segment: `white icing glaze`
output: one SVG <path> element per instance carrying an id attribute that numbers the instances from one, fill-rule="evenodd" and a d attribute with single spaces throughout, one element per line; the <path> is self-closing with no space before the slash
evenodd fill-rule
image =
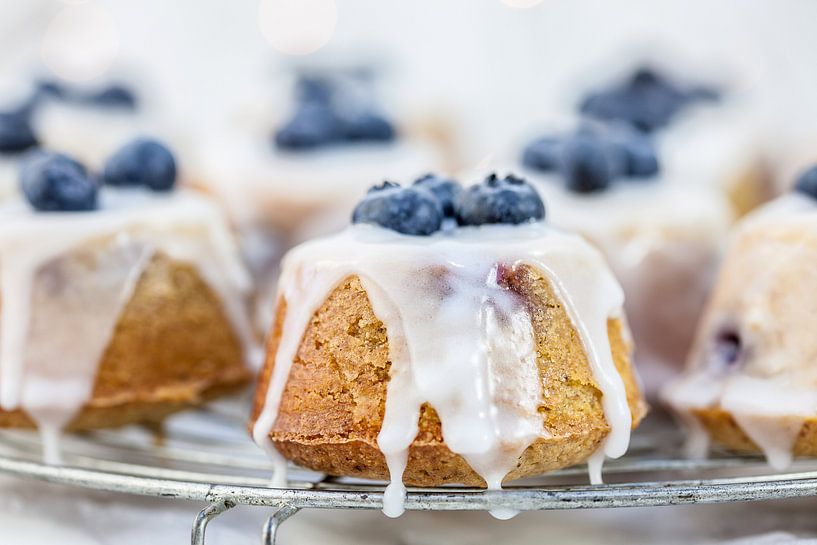
<path id="1" fill-rule="evenodd" d="M 91 396 L 98 364 L 120 314 L 148 261 L 158 251 L 173 259 L 193 264 L 221 300 L 224 309 L 244 344 L 248 358 L 259 358 L 243 303 L 250 284 L 223 217 L 216 205 L 201 196 L 181 191 L 160 196 L 138 191 L 102 190 L 100 211 L 88 213 L 35 213 L 19 198 L 0 205 L 0 299 L 2 314 L 0 321 L 0 407 L 4 410 L 24 409 L 43 432 L 48 457 L 53 461 L 57 451 L 54 438 Z"/>
<path id="2" fill-rule="evenodd" d="M 623 293 L 598 252 L 577 236 L 563 233 L 540 223 L 521 226 L 491 226 L 463 228 L 426 237 L 410 237 L 372 226 L 353 226 L 336 235 L 297 246 L 285 257 L 279 291 L 288 308 L 263 409 L 253 428 L 253 437 L 275 460 L 275 487 L 285 484 L 285 461 L 269 439 L 291 366 L 310 319 L 335 287 L 350 276 L 358 275 L 378 318 L 383 322 L 388 332 L 391 367 L 384 418 L 378 441 L 392 476 L 384 498 L 384 511 L 391 516 L 400 515 L 405 491 L 402 480 L 409 448 L 416 435 L 421 406 L 426 402 L 437 410 L 446 444 L 452 451 L 461 455 L 492 489 L 498 488 L 523 451 L 538 438 L 548 436 L 538 409 L 542 397 L 531 320 L 523 303 L 497 281 L 503 267 L 534 266 L 549 280 L 568 313 L 584 345 L 593 375 L 603 394 L 603 411 L 611 429 L 599 456 L 621 457 L 628 445 L 632 420 L 623 382 L 614 365 L 607 330 L 608 318 L 622 316 Z M 494 515 L 505 518 L 513 514 L 501 510 Z"/>
<path id="3" fill-rule="evenodd" d="M 813 364 L 817 355 L 817 340 L 808 329 L 817 310 L 817 301 L 813 295 L 817 280 L 813 267 L 817 254 L 817 207 L 811 198 L 792 193 L 772 202 L 746 218 L 735 231 L 708 311 L 704 318 L 685 375 L 667 387 L 663 393 L 664 398 L 692 429 L 693 441 L 702 442 L 705 431 L 692 413 L 697 409 L 719 408 L 731 414 L 737 424 L 762 451 L 773 468 L 782 469 L 791 463 L 793 445 L 805 419 L 817 415 L 817 372 Z M 724 330 L 740 338 L 739 360 L 731 364 L 719 358 L 717 340 Z"/>
<path id="4" fill-rule="evenodd" d="M 591 194 L 578 194 L 564 189 L 562 179 L 525 171 L 524 176 L 536 186 L 548 206 L 549 221 L 554 225 L 581 234 L 601 250 L 626 293 L 626 312 L 635 340 L 637 358 L 649 393 L 655 392 L 668 376 L 677 374 L 686 356 L 714 276 L 723 241 L 727 235 L 733 217 L 730 206 L 720 192 L 711 188 L 670 182 L 666 177 L 656 180 L 619 180 L 607 191 Z M 664 302 L 660 305 L 654 304 L 658 297 Z"/>

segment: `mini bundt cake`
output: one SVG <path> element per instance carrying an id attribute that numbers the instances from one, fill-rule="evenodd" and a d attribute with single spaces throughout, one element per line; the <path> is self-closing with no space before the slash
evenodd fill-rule
<path id="1" fill-rule="evenodd" d="M 639 422 L 646 410 L 630 360 L 631 343 L 622 311 L 623 293 L 598 252 L 577 236 L 556 231 L 543 223 L 544 206 L 533 188 L 518 178 L 490 178 L 464 192 L 454 181 L 427 176 L 408 188 L 389 183 L 372 189 L 355 210 L 353 225 L 340 234 L 299 245 L 285 256 L 275 323 L 268 341 L 268 357 L 259 382 L 252 428 L 254 437 L 275 459 L 277 483 L 283 483 L 284 458 L 328 474 L 392 480 L 386 495 L 385 512 L 396 516 L 401 510 L 402 485 L 431 486 L 453 483 L 498 488 L 504 482 L 593 459 L 592 480 L 599 481 L 603 455 L 618 457 L 626 451 L 631 428 Z"/>
<path id="2" fill-rule="evenodd" d="M 689 350 L 715 274 L 723 243 L 734 217 L 727 200 L 715 189 L 692 184 L 684 186 L 670 179 L 651 140 L 644 134 L 626 126 L 585 122 L 571 131 L 545 135 L 528 144 L 522 153 L 523 173 L 539 190 L 552 209 L 549 220 L 554 226 L 581 234 L 603 253 L 626 293 L 625 308 L 636 346 L 636 357 L 647 395 L 655 395 L 667 379 L 680 373 Z"/>
<path id="3" fill-rule="evenodd" d="M 762 451 L 772 466 L 781 469 L 788 465 L 794 455 L 817 455 L 817 337 L 811 331 L 817 311 L 817 275 L 814 264 L 817 259 L 817 167 L 801 176 L 794 192 L 768 204 L 745 218 L 736 228 L 717 283 L 698 333 L 685 375 L 665 389 L 664 398 L 688 426 L 691 433 L 690 443 L 698 455 L 704 455 L 710 439 L 728 448 L 746 452 Z"/>
<path id="4" fill-rule="evenodd" d="M 171 192 L 176 168 L 168 149 L 154 140 L 144 139 L 131 143 L 111 158 L 102 176 L 107 185 L 144 186 L 100 189 L 81 164 L 61 154 L 36 150 L 25 159 L 21 173 L 22 196 L 0 204 L 0 427 L 38 427 L 46 440 L 46 453 L 52 461 L 58 452 L 53 440 L 61 429 L 88 429 L 159 420 L 170 413 L 247 384 L 249 371 L 245 365 L 253 347 L 245 306 L 249 282 L 224 218 L 217 206 L 203 197 L 183 191 Z"/>

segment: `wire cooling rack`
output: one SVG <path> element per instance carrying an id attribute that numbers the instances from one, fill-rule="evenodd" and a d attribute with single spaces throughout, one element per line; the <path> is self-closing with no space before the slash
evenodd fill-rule
<path id="1" fill-rule="evenodd" d="M 165 425 L 162 435 L 137 427 L 67 436 L 63 441 L 64 466 L 45 466 L 41 461 L 41 445 L 36 432 L 0 431 L 0 473 L 91 489 L 148 496 L 176 498 L 209 502 L 193 521 L 192 545 L 204 545 L 207 524 L 220 514 L 238 505 L 264 506 L 276 509 L 263 528 L 263 543 L 274 545 L 279 525 L 302 509 L 382 509 L 384 483 L 334 478 L 293 468 L 289 489 L 269 488 L 271 465 L 245 434 L 247 408 L 235 400 L 174 417 Z M 516 482 L 497 492 L 455 486 L 432 489 L 410 489 L 406 502 L 407 510 L 536 510 L 627 507 L 765 500 L 817 495 L 817 460 L 798 461 L 788 473 L 772 474 L 761 458 L 717 455 L 707 460 L 688 460 L 681 458 L 681 435 L 667 416 L 654 413 L 634 435 L 629 453 L 623 458 L 605 463 L 605 485 L 589 486 L 585 467 L 574 467 L 551 473 L 545 478 Z"/>

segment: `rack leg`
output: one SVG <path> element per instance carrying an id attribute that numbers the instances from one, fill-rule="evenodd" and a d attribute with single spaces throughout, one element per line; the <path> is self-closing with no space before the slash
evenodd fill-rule
<path id="1" fill-rule="evenodd" d="M 205 533 L 208 523 L 217 516 L 226 511 L 234 507 L 235 503 L 229 500 L 224 500 L 212 503 L 199 512 L 193 524 L 191 539 L 191 545 L 205 545 Z"/>
<path id="2" fill-rule="evenodd" d="M 297 513 L 300 509 L 287 505 L 285 505 L 278 509 L 274 514 L 270 516 L 265 525 L 263 531 L 263 537 L 262 541 L 263 545 L 276 545 L 276 540 L 277 532 L 281 525 L 288 519 Z"/>

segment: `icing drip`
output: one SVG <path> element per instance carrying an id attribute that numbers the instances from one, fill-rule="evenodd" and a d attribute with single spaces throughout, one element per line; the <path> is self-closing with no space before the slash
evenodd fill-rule
<path id="1" fill-rule="evenodd" d="M 0 323 L 0 408 L 7 411 L 22 409 L 35 421 L 42 432 L 48 462 L 58 461 L 57 436 L 92 395 L 97 367 L 124 306 L 129 299 L 145 267 L 157 252 L 195 266 L 221 300 L 225 313 L 243 342 L 248 356 L 257 351 L 242 303 L 250 285 L 219 210 L 204 198 L 184 193 L 158 197 L 132 192 L 103 192 L 103 211 L 85 214 L 33 213 L 18 199 L 0 207 L 0 301 L 2 312 Z"/>
<path id="2" fill-rule="evenodd" d="M 460 229 L 427 237 L 409 237 L 371 226 L 354 226 L 334 236 L 300 245 L 285 257 L 279 291 L 288 308 L 263 409 L 253 428 L 254 439 L 271 455 L 276 469 L 275 485 L 284 486 L 286 463 L 269 438 L 293 361 L 310 319 L 336 286 L 350 276 L 358 275 L 376 315 L 383 323 L 388 333 L 391 365 L 384 418 L 377 442 L 389 468 L 391 481 L 384 496 L 384 512 L 392 517 L 402 513 L 406 491 L 401 481 L 424 402 L 438 413 L 445 442 L 451 451 L 462 456 L 486 482 L 489 489 L 498 489 L 524 450 L 538 438 L 548 436 L 538 409 L 543 399 L 532 324 L 523 300 L 501 284 L 502 268 L 529 265 L 540 271 L 550 282 L 567 311 L 583 343 L 595 379 L 603 394 L 604 413 L 611 430 L 600 452 L 599 465 L 604 456 L 619 457 L 627 448 L 632 420 L 624 386 L 613 361 L 607 330 L 607 319 L 621 316 L 622 292 L 600 255 L 579 237 L 554 230 L 540 223 L 521 226 L 488 226 Z M 493 514 L 506 519 L 514 513 L 502 509 Z"/>
<path id="3" fill-rule="evenodd" d="M 698 444 L 696 455 L 705 454 L 708 438 L 705 428 L 695 415 L 695 411 L 719 408 L 731 415 L 738 426 L 764 454 L 772 467 L 781 470 L 792 462 L 794 444 L 805 421 L 817 414 L 817 376 L 813 364 L 817 351 L 817 340 L 807 330 L 817 309 L 813 291 L 817 277 L 812 269 L 817 255 L 817 209 L 811 199 L 793 193 L 771 203 L 747 217 L 735 232 L 709 310 L 702 324 L 687 373 L 664 390 L 663 396 L 690 431 L 690 444 Z M 718 340 L 725 335 L 734 345 L 718 351 Z"/>
<path id="4" fill-rule="evenodd" d="M 577 194 L 563 189 L 563 180 L 554 176 L 525 172 L 549 205 L 549 222 L 558 227 L 581 234 L 602 251 L 626 294 L 625 311 L 636 342 L 636 359 L 642 365 L 642 373 L 648 393 L 656 392 L 666 379 L 677 374 L 687 356 L 715 274 L 723 240 L 727 235 L 733 216 L 726 199 L 715 189 L 679 183 L 666 176 L 649 183 L 641 181 L 622 182 L 603 192 L 592 194 Z M 659 297 L 664 303 L 656 306 Z"/>

